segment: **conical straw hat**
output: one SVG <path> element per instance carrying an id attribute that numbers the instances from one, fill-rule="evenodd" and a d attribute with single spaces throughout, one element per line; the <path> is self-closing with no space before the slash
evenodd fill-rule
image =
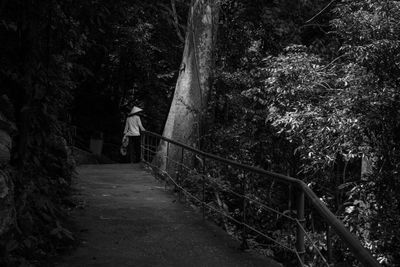
<path id="1" fill-rule="evenodd" d="M 134 114 L 139 112 L 144 110 L 138 107 L 134 106 L 132 109 L 130 114 Z"/>

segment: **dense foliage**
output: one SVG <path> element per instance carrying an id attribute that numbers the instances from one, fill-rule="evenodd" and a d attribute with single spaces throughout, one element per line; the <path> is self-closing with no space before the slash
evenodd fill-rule
<path id="1" fill-rule="evenodd" d="M 97 132 L 104 132 L 108 142 L 120 143 L 122 121 L 134 103 L 159 109 L 148 109 L 149 127 L 161 131 L 167 111 L 183 42 L 176 36 L 185 30 L 178 23 L 186 17 L 187 4 L 183 2 L 174 3 L 173 10 L 169 1 L 100 1 L 94 0 L 76 1 L 72 0 L 64 1 L 53 0 L 45 1 L 1 1 L 0 16 L 1 55 L 0 80 L 1 112 L 11 119 L 17 128 L 13 137 L 11 169 L 13 174 L 14 194 L 15 216 L 12 230 L 1 240 L 0 265 L 22 265 L 26 260 L 37 264 L 50 255 L 72 244 L 74 239 L 65 216 L 73 203 L 68 199 L 75 164 L 68 146 L 73 141 L 72 126 L 78 126 L 78 137 L 86 140 Z"/>
<path id="2" fill-rule="evenodd" d="M 68 120 L 64 110 L 71 100 L 72 91 L 76 84 L 73 78 L 73 58 L 81 54 L 84 44 L 82 37 L 77 31 L 78 27 L 77 21 L 66 11 L 70 6 L 55 2 L 2 1 L 2 22 L 0 29 L 2 38 L 1 47 L 1 61 L 0 76 L 2 85 L 0 94 L 9 100 L 9 108 L 17 128 L 16 133 L 13 138 L 12 157 L 15 211 L 13 228 L 1 242 L 2 264 L 23 264 L 24 259 L 35 262 L 39 261 L 48 253 L 53 253 L 73 240 L 71 232 L 65 228 L 63 211 L 68 205 L 64 198 L 68 194 L 74 165 L 69 153 L 64 135 L 65 126 L 62 122 Z M 2 113 L 6 107 L 1 105 Z"/>
<path id="3" fill-rule="evenodd" d="M 210 150 L 250 164 L 291 175 L 305 180 L 327 203 L 331 210 L 335 211 L 382 263 L 392 266 L 399 264 L 398 232 L 395 221 L 399 210 L 397 193 L 399 189 L 398 169 L 399 165 L 399 92 L 398 87 L 399 37 L 399 4 L 395 1 L 343 1 L 333 4 L 329 1 L 275 1 L 271 3 L 260 3 L 255 0 L 256 9 L 239 1 L 225 1 L 227 26 L 220 40 L 223 51 L 237 51 L 235 59 L 231 59 L 222 52 L 218 56 L 219 69 L 215 79 L 215 93 L 210 114 L 215 126 L 207 137 L 212 145 Z M 278 14 L 280 23 L 274 23 L 269 20 Z M 227 42 L 237 37 L 242 42 Z M 221 119 L 213 113 L 224 114 Z M 265 40 L 266 28 L 270 37 Z M 365 172 L 365 162 L 370 169 Z M 289 13 L 287 5 L 293 5 Z M 244 15 L 253 12 L 251 17 Z M 234 25 L 246 25 L 239 28 Z"/>

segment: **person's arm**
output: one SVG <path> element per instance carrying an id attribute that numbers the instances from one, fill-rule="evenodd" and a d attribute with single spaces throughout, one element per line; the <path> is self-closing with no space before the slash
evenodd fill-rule
<path id="1" fill-rule="evenodd" d="M 138 115 L 138 125 L 141 131 L 145 131 L 145 129 L 142 125 L 140 117 Z"/>
<path id="2" fill-rule="evenodd" d="M 123 133 L 125 134 L 123 135 L 126 135 L 128 131 L 129 127 L 128 119 L 126 119 L 125 128 Z"/>

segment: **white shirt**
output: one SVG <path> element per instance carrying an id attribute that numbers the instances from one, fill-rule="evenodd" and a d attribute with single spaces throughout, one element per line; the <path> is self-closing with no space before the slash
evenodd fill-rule
<path id="1" fill-rule="evenodd" d="M 134 115 L 127 118 L 124 133 L 124 135 L 129 136 L 140 136 L 140 130 L 143 131 L 145 130 L 144 127 L 143 127 L 139 116 L 135 115 Z"/>

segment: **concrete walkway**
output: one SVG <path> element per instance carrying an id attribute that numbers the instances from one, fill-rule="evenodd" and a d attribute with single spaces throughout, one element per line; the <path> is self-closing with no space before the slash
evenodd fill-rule
<path id="1" fill-rule="evenodd" d="M 88 204 L 85 208 L 74 210 L 73 215 L 81 235 L 82 244 L 70 255 L 65 255 L 55 266 L 132 266 L 136 267 L 147 266 L 219 266 L 253 266 L 276 267 L 281 265 L 263 257 L 240 251 L 238 243 L 234 241 L 221 230 L 210 223 L 203 221 L 201 214 L 177 202 L 174 196 L 164 190 L 163 185 L 159 183 L 139 165 L 121 164 L 111 165 L 91 165 L 83 166 L 78 169 L 79 175 L 76 187 L 81 194 L 80 198 Z"/>

